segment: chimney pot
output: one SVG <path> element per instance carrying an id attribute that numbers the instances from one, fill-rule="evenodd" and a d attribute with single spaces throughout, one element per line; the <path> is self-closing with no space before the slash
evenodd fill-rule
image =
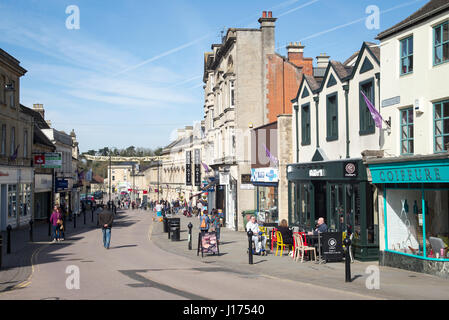
<path id="1" fill-rule="evenodd" d="M 271 18 L 272 18 L 272 11 L 269 11 L 268 13 L 268 17 Z"/>
<path id="2" fill-rule="evenodd" d="M 267 11 L 263 11 L 262 17 L 265 18 L 267 17 Z"/>

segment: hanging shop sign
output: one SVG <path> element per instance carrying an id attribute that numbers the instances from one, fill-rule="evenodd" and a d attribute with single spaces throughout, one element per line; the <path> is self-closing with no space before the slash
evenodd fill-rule
<path id="1" fill-rule="evenodd" d="M 275 183 L 279 181 L 278 173 L 278 169 L 276 168 L 254 168 L 252 169 L 251 170 L 251 182 L 271 182 Z"/>
<path id="2" fill-rule="evenodd" d="M 35 154 L 34 157 L 34 164 L 36 167 L 43 168 L 62 168 L 62 153 L 60 152 L 56 152 L 54 153 Z"/>
<path id="3" fill-rule="evenodd" d="M 194 152 L 194 180 L 195 186 L 200 186 L 201 184 L 201 158 L 200 149 L 195 149 Z"/>
<path id="4" fill-rule="evenodd" d="M 69 183 L 67 179 L 61 178 L 56 178 L 55 181 L 55 192 L 58 193 L 60 192 L 67 191 L 69 187 Z"/>
<path id="5" fill-rule="evenodd" d="M 225 173 L 221 172 L 219 174 L 219 181 L 220 185 L 229 185 L 230 181 L 230 177 L 229 173 Z"/>
<path id="6" fill-rule="evenodd" d="M 369 167 L 372 178 L 372 182 L 381 184 L 388 183 L 449 183 L 449 159 L 445 159 L 443 160 L 413 162 L 378 164 L 370 164 Z"/>
<path id="7" fill-rule="evenodd" d="M 192 152 L 190 151 L 186 151 L 186 185 L 192 186 Z"/>

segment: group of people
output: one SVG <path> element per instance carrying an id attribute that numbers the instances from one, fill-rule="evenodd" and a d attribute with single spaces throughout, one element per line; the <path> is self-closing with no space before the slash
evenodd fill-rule
<path id="1" fill-rule="evenodd" d="M 252 241 L 254 242 L 256 251 L 255 250 L 255 254 L 260 255 L 266 255 L 266 237 L 262 235 L 262 233 L 259 228 L 259 224 L 256 222 L 256 217 L 251 215 L 251 219 L 248 222 L 246 226 L 246 232 L 252 231 Z M 293 232 L 288 226 L 287 220 L 283 219 L 280 223 L 276 230 L 280 232 L 282 236 L 283 243 L 287 245 L 292 247 L 294 243 Z M 314 231 L 308 232 L 308 235 L 316 235 L 319 233 L 323 233 L 328 231 L 328 227 L 324 221 L 324 218 L 320 217 L 317 221 L 317 224 Z"/>
<path id="2" fill-rule="evenodd" d="M 199 228 L 201 232 L 215 232 L 216 234 L 217 241 L 221 240 L 220 239 L 220 230 L 222 226 L 222 217 L 217 209 L 213 209 L 210 214 L 207 213 L 209 212 L 205 209 L 199 217 L 200 222 L 200 226 Z"/>

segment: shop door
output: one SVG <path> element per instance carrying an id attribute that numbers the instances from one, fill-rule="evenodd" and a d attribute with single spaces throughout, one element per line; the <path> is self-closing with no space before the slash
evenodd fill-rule
<path id="1" fill-rule="evenodd" d="M 327 201 L 326 192 L 327 189 L 326 182 L 322 182 L 321 181 L 317 182 L 313 182 L 314 198 L 315 211 L 314 214 L 314 220 L 318 220 L 321 217 L 325 218 L 326 216 L 326 210 L 327 206 L 326 205 Z M 313 226 L 315 226 L 315 221 L 314 224 Z"/>
<path id="2" fill-rule="evenodd" d="M 330 198 L 328 212 L 329 212 L 328 221 L 328 227 L 331 231 L 346 232 L 350 234 L 360 229 L 360 203 L 359 188 L 357 184 L 330 184 Z"/>

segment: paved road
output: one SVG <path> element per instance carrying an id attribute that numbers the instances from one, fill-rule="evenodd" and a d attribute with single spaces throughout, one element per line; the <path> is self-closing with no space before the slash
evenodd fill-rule
<path id="1" fill-rule="evenodd" d="M 107 250 L 102 246 L 101 230 L 93 228 L 77 235 L 62 242 L 43 246 L 34 254 L 33 273 L 28 283 L 22 288 L 0 294 L 0 299 L 130 299 L 136 300 L 201 299 L 248 300 L 275 299 L 370 299 L 364 295 L 322 287 L 296 281 L 283 280 L 275 277 L 255 274 L 197 261 L 162 250 L 151 242 L 152 214 L 148 211 L 129 211 L 118 214 L 112 233 L 111 249 Z M 72 275 L 65 272 L 72 266 L 79 268 L 80 276 L 80 289 L 67 289 L 66 280 Z"/>

